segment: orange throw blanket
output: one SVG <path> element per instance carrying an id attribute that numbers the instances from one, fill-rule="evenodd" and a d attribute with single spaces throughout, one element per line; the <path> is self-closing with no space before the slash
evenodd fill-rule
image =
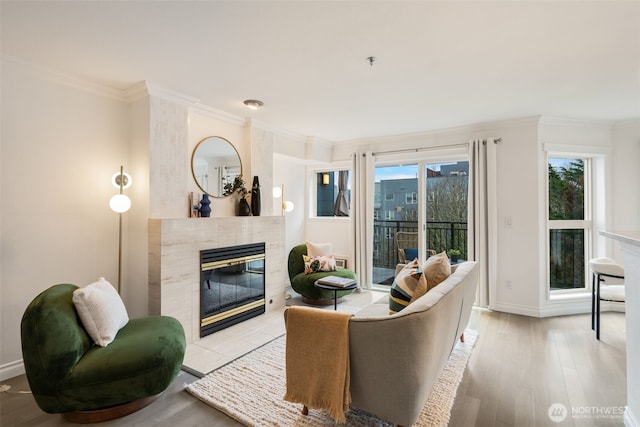
<path id="1" fill-rule="evenodd" d="M 286 357 L 286 393 L 283 399 L 295 403 L 300 403 L 310 408 L 325 409 L 339 423 L 344 423 L 346 418 L 344 413 L 348 408 L 351 401 L 350 388 L 349 357 L 348 324 L 351 314 L 305 307 L 289 307 L 287 314 Z"/>

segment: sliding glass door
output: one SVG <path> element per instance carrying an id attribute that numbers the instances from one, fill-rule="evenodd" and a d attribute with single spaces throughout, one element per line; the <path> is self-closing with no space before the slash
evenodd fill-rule
<path id="1" fill-rule="evenodd" d="M 394 275 L 396 265 L 408 257 L 412 259 L 414 254 L 418 256 L 418 236 L 419 232 L 418 207 L 419 182 L 418 178 L 419 164 L 410 165 L 376 166 L 375 170 L 373 250 L 373 284 L 391 285 Z"/>
<path id="2" fill-rule="evenodd" d="M 467 252 L 468 161 L 464 157 L 454 161 L 438 161 L 437 156 L 432 159 L 425 157 L 423 161 L 400 164 L 385 164 L 381 161 L 376 164 L 374 181 L 373 238 L 373 285 L 388 286 L 392 284 L 397 264 L 408 262 L 417 258 L 423 263 L 431 254 L 453 250 L 458 258 L 465 259 Z"/>
<path id="3" fill-rule="evenodd" d="M 467 259 L 468 183 L 469 161 L 459 161 L 448 163 L 427 163 L 425 176 L 426 182 L 426 219 L 425 224 L 427 247 L 427 255 L 446 251 L 453 262 Z"/>

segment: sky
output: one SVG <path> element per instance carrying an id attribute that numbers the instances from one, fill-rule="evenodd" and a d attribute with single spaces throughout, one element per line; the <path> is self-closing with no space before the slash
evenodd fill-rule
<path id="1" fill-rule="evenodd" d="M 375 178 L 375 182 L 379 182 L 382 180 L 417 178 L 418 176 L 417 163 L 412 165 L 384 166 L 376 167 Z M 457 162 L 453 162 L 449 163 L 434 163 L 428 164 L 429 168 L 436 171 L 439 171 L 442 165 L 450 164 L 454 164 Z"/>
<path id="2" fill-rule="evenodd" d="M 417 178 L 418 171 L 417 170 L 417 165 L 402 165 L 404 166 L 376 167 L 375 172 L 375 182 L 379 182 L 382 180 L 403 179 L 410 178 Z"/>

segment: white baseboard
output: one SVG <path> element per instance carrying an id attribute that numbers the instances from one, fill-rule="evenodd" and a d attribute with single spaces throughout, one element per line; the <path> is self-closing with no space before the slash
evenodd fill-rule
<path id="1" fill-rule="evenodd" d="M 16 361 L 5 364 L 0 366 L 0 381 L 2 381 L 24 374 L 25 372 L 24 364 L 22 359 Z"/>
<path id="2" fill-rule="evenodd" d="M 525 306 L 507 303 L 497 303 L 489 307 L 491 310 L 533 317 L 550 317 L 577 314 L 591 313 L 591 301 L 586 302 L 578 300 L 573 301 L 569 300 L 562 300 L 564 301 L 551 302 L 542 307 L 535 307 Z M 624 303 L 601 301 L 601 312 L 613 311 L 620 312 L 625 312 L 625 307 Z"/>
<path id="3" fill-rule="evenodd" d="M 491 310 L 496 311 L 527 316 L 532 317 L 540 317 L 538 309 L 531 307 L 505 303 L 496 303 L 489 307 Z"/>

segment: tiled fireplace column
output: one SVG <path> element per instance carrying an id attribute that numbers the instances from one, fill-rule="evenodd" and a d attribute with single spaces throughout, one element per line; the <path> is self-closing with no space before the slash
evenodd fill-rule
<path id="1" fill-rule="evenodd" d="M 149 313 L 173 316 L 180 321 L 185 330 L 187 343 L 199 341 L 200 319 L 200 250 L 212 249 L 261 242 L 265 242 L 265 293 L 267 313 L 285 306 L 286 265 L 284 242 L 284 216 L 260 216 L 256 217 L 168 218 L 153 218 L 149 220 Z"/>

